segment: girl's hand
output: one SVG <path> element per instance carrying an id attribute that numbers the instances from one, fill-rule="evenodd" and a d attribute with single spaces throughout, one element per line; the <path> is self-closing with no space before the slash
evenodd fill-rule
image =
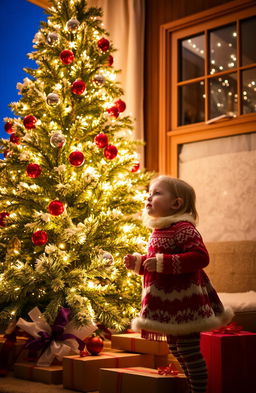
<path id="1" fill-rule="evenodd" d="M 124 263 L 127 269 L 134 270 L 135 268 L 136 256 L 129 254 L 124 257 Z"/>
<path id="2" fill-rule="evenodd" d="M 144 268 L 150 272 L 152 272 L 156 271 L 156 265 L 157 259 L 154 257 L 146 259 L 143 263 Z"/>

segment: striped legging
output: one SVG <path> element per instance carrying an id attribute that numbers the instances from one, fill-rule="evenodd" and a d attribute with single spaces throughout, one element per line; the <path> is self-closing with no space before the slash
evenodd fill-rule
<path id="1" fill-rule="evenodd" d="M 206 364 L 204 359 L 200 351 L 200 333 L 193 333 L 193 334 L 181 336 L 168 336 L 168 340 L 169 348 L 172 354 L 176 357 L 184 371 L 184 372 L 188 379 L 189 393 L 205 393 L 207 385 L 207 377 L 208 377 Z"/>

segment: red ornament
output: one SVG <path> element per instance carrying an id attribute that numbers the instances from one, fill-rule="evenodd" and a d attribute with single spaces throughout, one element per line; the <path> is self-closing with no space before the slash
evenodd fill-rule
<path id="1" fill-rule="evenodd" d="M 57 216 L 61 215 L 64 211 L 64 204 L 61 202 L 57 200 L 55 200 L 49 203 L 47 211 L 52 215 Z"/>
<path id="2" fill-rule="evenodd" d="M 79 151 L 73 151 L 69 156 L 69 161 L 72 166 L 74 166 L 78 167 L 82 165 L 83 165 L 85 158 L 83 153 Z"/>
<path id="3" fill-rule="evenodd" d="M 42 171 L 42 169 L 40 165 L 32 163 L 31 163 L 27 165 L 26 171 L 27 175 L 31 178 L 35 178 L 39 177 Z"/>
<path id="4" fill-rule="evenodd" d="M 107 66 L 108 64 L 108 66 L 112 66 L 114 61 L 114 59 L 112 55 L 109 55 L 108 60 Z"/>
<path id="5" fill-rule="evenodd" d="M 87 350 L 92 354 L 90 355 L 97 355 L 102 351 L 103 347 L 103 341 L 100 337 L 96 336 L 92 337 L 91 337 L 86 340 L 86 346 Z"/>
<path id="6" fill-rule="evenodd" d="M 105 39 L 106 38 L 101 38 L 98 42 L 98 44 L 97 42 L 99 48 L 104 52 L 105 52 L 109 50 L 109 46 L 110 46 L 109 40 Z"/>
<path id="7" fill-rule="evenodd" d="M 119 114 L 119 111 L 117 107 L 115 106 L 112 107 L 108 109 L 107 110 L 107 111 L 112 117 L 117 118 L 118 118 Z"/>
<path id="8" fill-rule="evenodd" d="M 35 128 L 35 125 L 37 121 L 37 118 L 35 116 L 31 115 L 28 115 L 24 117 L 23 122 L 24 125 L 26 129 L 31 129 Z"/>
<path id="9" fill-rule="evenodd" d="M 84 81 L 80 80 L 77 80 L 72 83 L 71 90 L 73 94 L 79 95 L 83 94 L 84 90 L 85 92 L 86 86 L 86 85 Z"/>
<path id="10" fill-rule="evenodd" d="M 134 163 L 131 169 L 131 172 L 137 172 L 138 171 L 140 167 L 140 163 L 139 162 L 135 162 L 137 163 Z"/>
<path id="11" fill-rule="evenodd" d="M 14 132 L 13 123 L 9 122 L 6 122 L 4 126 L 5 131 L 9 134 L 12 134 Z"/>
<path id="12" fill-rule="evenodd" d="M 14 133 L 13 132 L 10 136 L 10 141 L 13 143 L 18 145 L 19 143 L 20 145 L 20 137 Z"/>
<path id="13" fill-rule="evenodd" d="M 40 230 L 35 232 L 32 234 L 32 241 L 34 245 L 39 246 L 46 244 L 48 240 L 48 236 L 47 232 L 43 231 L 44 230 Z"/>
<path id="14" fill-rule="evenodd" d="M 68 65 L 72 63 L 74 59 L 74 53 L 72 51 L 68 50 L 63 50 L 60 54 L 59 56 L 63 64 Z"/>
<path id="15" fill-rule="evenodd" d="M 94 141 L 96 145 L 100 148 L 103 148 L 107 146 L 108 144 L 108 137 L 107 135 L 103 133 L 99 133 L 99 134 L 95 136 Z"/>
<path id="16" fill-rule="evenodd" d="M 116 106 L 119 112 L 124 112 L 126 108 L 126 103 L 120 99 L 115 102 L 115 106 Z"/>
<path id="17" fill-rule="evenodd" d="M 4 154 L 4 158 L 6 158 L 12 155 L 12 151 L 8 150 L 5 150 L 3 154 Z"/>
<path id="18" fill-rule="evenodd" d="M 0 213 L 0 225 L 1 227 L 5 227 L 6 226 L 6 222 L 5 218 L 9 216 L 11 214 L 5 211 L 4 211 Z"/>
<path id="19" fill-rule="evenodd" d="M 108 145 L 104 150 L 104 155 L 107 159 L 111 160 L 115 158 L 116 157 L 118 152 L 117 148 L 113 145 Z"/>

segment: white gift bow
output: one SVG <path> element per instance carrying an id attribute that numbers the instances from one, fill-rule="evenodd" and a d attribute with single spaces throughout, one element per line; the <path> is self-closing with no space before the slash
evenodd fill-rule
<path id="1" fill-rule="evenodd" d="M 50 344 L 42 354 L 38 360 L 37 365 L 46 367 L 50 365 L 55 357 L 59 360 L 62 360 L 64 356 L 66 356 L 74 354 L 79 353 L 78 347 L 78 343 L 73 339 L 66 339 L 65 342 L 58 341 L 52 340 Z M 40 311 L 38 307 L 34 307 L 28 314 L 33 322 L 29 322 L 20 317 L 16 324 L 22 329 L 28 333 L 34 338 L 40 338 L 39 331 L 44 331 L 51 335 L 52 330 L 50 326 L 45 319 L 43 315 Z M 79 328 L 74 327 L 72 320 L 64 327 L 64 335 L 69 333 L 74 335 L 81 339 L 89 336 L 98 328 L 91 320 L 87 326 Z"/>

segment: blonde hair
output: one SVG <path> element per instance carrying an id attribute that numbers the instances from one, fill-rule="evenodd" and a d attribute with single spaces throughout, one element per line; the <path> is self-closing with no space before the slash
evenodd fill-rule
<path id="1" fill-rule="evenodd" d="M 198 221 L 198 214 L 196 208 L 196 195 L 193 187 L 184 181 L 180 179 L 171 177 L 166 175 L 161 175 L 151 180 L 150 185 L 151 185 L 157 181 L 161 181 L 167 185 L 173 197 L 178 198 L 182 198 L 183 202 L 182 206 L 180 208 L 176 213 L 182 214 L 187 213 L 191 214 L 195 221 Z"/>

